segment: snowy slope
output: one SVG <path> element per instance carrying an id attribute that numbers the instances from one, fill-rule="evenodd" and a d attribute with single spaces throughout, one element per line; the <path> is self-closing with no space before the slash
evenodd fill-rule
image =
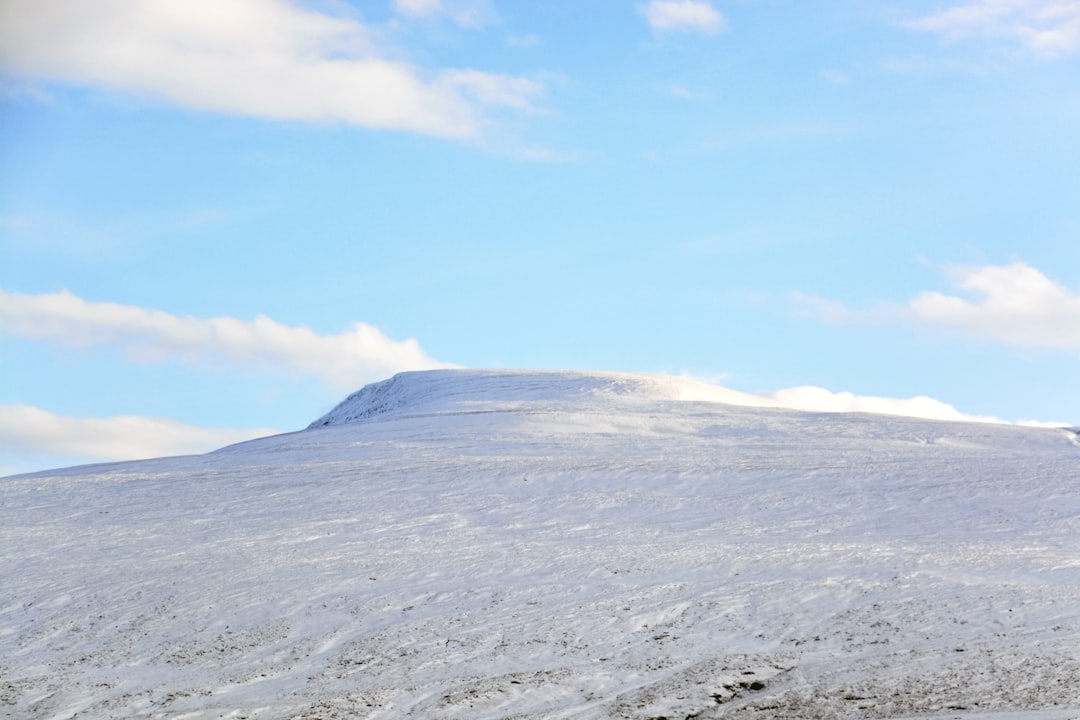
<path id="1" fill-rule="evenodd" d="M 762 718 L 952 718 L 1038 720 L 1080 718 L 1080 445 L 1075 432 L 864 415 L 814 414 L 761 406 L 762 399 L 671 377 L 590 373 L 434 371 L 406 374 L 361 390 L 304 431 L 242 443 L 207 455 L 85 467 L 1 479 L 4 563 L 0 596 L 0 714 L 14 718 Z"/>

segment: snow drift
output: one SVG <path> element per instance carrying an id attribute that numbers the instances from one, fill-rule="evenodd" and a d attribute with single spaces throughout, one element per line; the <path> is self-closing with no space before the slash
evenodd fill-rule
<path id="1" fill-rule="evenodd" d="M 1080 449 L 1075 431 L 932 421 L 883 416 L 806 413 L 763 406 L 765 400 L 682 379 L 629 374 L 434 371 L 403 374 L 363 389 L 301 432 L 254 440 L 204 455 L 84 467 L 2 479 L 3 581 L 0 585 L 0 709 L 18 718 L 662 718 L 993 718 L 1063 720 L 1080 717 Z"/>

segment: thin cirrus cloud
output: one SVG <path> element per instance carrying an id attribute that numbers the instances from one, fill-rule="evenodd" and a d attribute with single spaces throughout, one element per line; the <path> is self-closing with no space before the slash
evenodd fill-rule
<path id="1" fill-rule="evenodd" d="M 82 347 L 106 345 L 123 349 L 131 359 L 144 362 L 174 359 L 206 367 L 232 366 L 253 367 L 278 373 L 314 375 L 336 389 L 351 389 L 400 371 L 453 367 L 429 357 L 415 340 L 394 341 L 377 328 L 362 322 L 337 335 L 322 335 L 304 327 L 284 325 L 262 315 L 251 321 L 228 317 L 199 318 L 108 302 L 90 302 L 68 292 L 28 295 L 0 291 L 0 332 L 70 346 Z"/>
<path id="2" fill-rule="evenodd" d="M 705 0 L 652 0 L 647 4 L 639 7 L 639 11 L 654 30 L 663 32 L 684 31 L 693 31 L 709 34 L 715 34 L 727 29 L 727 24 L 724 16 Z"/>
<path id="3" fill-rule="evenodd" d="M 950 294 L 934 291 L 924 291 L 905 305 L 882 304 L 871 310 L 852 310 L 840 302 L 799 292 L 792 293 L 791 299 L 796 315 L 832 324 L 874 323 L 911 320 L 927 325 L 954 327 L 971 336 L 1012 345 L 1080 351 L 1080 291 L 1070 289 L 1054 281 L 1037 269 L 1023 262 L 997 266 L 953 267 L 948 271 L 953 284 L 963 294 Z"/>
<path id="4" fill-rule="evenodd" d="M 235 115 L 311 121 L 337 121 L 365 127 L 407 131 L 450 138 L 480 138 L 494 108 L 529 109 L 543 93 L 542 85 L 526 78 L 454 67 L 428 72 L 396 59 L 387 58 L 367 26 L 352 18 L 326 15 L 285 0 L 189 0 L 183 4 L 150 0 L 96 0 L 92 2 L 65 2 L 57 0 L 6 0 L 0 25 L 0 67 L 17 75 L 124 89 L 186 107 Z M 431 3 L 414 0 L 404 3 L 418 12 Z"/>
<path id="5" fill-rule="evenodd" d="M 106 418 L 81 418 L 58 415 L 34 406 L 19 404 L 0 405 L 0 453 L 8 460 L 32 461 L 39 458 L 67 458 L 81 462 L 98 461 L 115 461 L 203 453 L 226 445 L 282 432 L 268 428 L 238 429 L 195 427 L 169 418 L 140 416 L 122 416 Z M 24 468 L 11 468 L 14 472 Z"/>
<path id="6" fill-rule="evenodd" d="M 950 42 L 971 38 L 1004 38 L 1020 41 L 1039 53 L 1050 55 L 1070 54 L 1080 50 L 1080 0 L 979 0 L 959 5 L 904 23 L 911 28 L 935 33 Z"/>

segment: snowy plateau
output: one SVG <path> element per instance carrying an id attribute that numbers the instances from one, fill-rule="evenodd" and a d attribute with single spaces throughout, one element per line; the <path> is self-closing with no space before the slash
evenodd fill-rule
<path id="1" fill-rule="evenodd" d="M 809 413 L 774 407 L 762 398 L 666 376 L 578 372 L 432 371 L 402 374 L 359 390 L 306 430 L 242 443 L 204 455 L 78 467 L 1 479 L 0 716 L 21 719 L 329 720 L 350 718 L 591 719 L 954 718 L 972 720 L 1080 720 L 1080 442 L 1076 430 L 925 420 L 880 415 Z"/>

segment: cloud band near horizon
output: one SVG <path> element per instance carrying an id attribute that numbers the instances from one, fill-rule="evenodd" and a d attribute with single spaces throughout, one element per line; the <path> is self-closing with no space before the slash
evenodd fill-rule
<path id="1" fill-rule="evenodd" d="M 64 416 L 33 406 L 15 403 L 0 405 L 0 453 L 9 458 L 27 459 L 42 458 L 68 458 L 79 462 L 100 461 L 119 461 L 204 453 L 238 442 L 279 433 L 283 431 L 267 428 L 236 429 L 199 427 L 183 423 L 171 418 L 146 416 L 122 416 L 103 418 L 87 418 Z"/>
<path id="2" fill-rule="evenodd" d="M 261 315 L 250 321 L 229 317 L 201 318 L 174 315 L 167 312 L 108 302 L 90 302 L 67 292 L 29 295 L 0 291 L 0 333 L 74 347 L 112 346 L 121 349 L 135 362 L 151 362 L 173 359 L 203 367 L 251 367 L 270 372 L 315 376 L 337 390 L 351 390 L 402 371 L 456 367 L 429 357 L 414 339 L 394 341 L 370 324 L 357 322 L 349 330 L 333 335 L 321 335 L 306 327 L 284 325 Z"/>

